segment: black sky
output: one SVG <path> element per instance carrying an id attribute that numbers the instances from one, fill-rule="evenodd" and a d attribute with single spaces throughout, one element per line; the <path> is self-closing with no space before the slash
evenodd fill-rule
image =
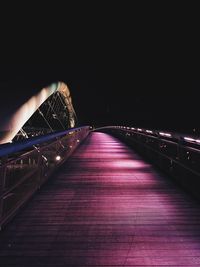
<path id="1" fill-rule="evenodd" d="M 164 14 L 162 7 L 156 16 L 143 8 L 138 16 L 136 8 L 132 8 L 129 13 L 121 12 L 120 7 L 116 10 L 112 8 L 100 13 L 90 12 L 89 18 L 85 16 L 79 16 L 80 10 L 73 19 L 62 20 L 58 27 L 54 27 L 53 23 L 45 25 L 42 29 L 42 35 L 33 38 L 34 29 L 30 28 L 25 32 L 25 38 L 19 38 L 15 33 L 11 37 L 11 41 L 0 48 L 4 58 L 0 64 L 0 79 L 2 88 L 5 83 L 18 84 L 12 87 L 10 92 L 6 91 L 1 99 L 1 109 L 6 105 L 5 99 L 9 99 L 11 91 L 14 97 L 11 102 L 14 106 L 16 98 L 25 97 L 38 88 L 54 81 L 61 80 L 69 85 L 80 124 L 92 124 L 96 125 L 109 124 L 120 124 L 152 128 L 191 132 L 195 128 L 200 134 L 200 125 L 198 120 L 199 106 L 200 74 L 200 65 L 198 33 L 199 22 L 191 20 L 187 14 L 178 9 L 171 13 Z M 18 86 L 21 80 L 27 86 Z"/>

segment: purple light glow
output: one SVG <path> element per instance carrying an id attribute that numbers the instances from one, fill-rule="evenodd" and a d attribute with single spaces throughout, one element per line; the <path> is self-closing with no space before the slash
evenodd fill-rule
<path id="1" fill-rule="evenodd" d="M 131 169 L 140 168 L 145 168 L 150 166 L 150 165 L 139 160 L 138 161 L 136 160 L 128 160 L 122 159 L 124 160 L 118 160 L 117 162 L 117 160 L 112 163 L 112 166 L 119 168 L 133 168 Z"/>
<path id="2" fill-rule="evenodd" d="M 28 206 L 19 213 L 17 218 L 11 221 L 9 226 L 2 231 L 2 238 L 0 238 L 0 253 L 1 265 L 5 267 L 10 266 L 20 267 L 25 266 L 75 266 L 79 267 L 88 266 L 168 266 L 182 266 L 186 267 L 199 266 L 200 252 L 200 205 L 180 189 L 169 179 L 159 171 L 147 163 L 131 149 L 115 138 L 107 134 L 94 132 L 90 135 L 56 174 L 54 179 L 50 179 L 30 201 Z"/>

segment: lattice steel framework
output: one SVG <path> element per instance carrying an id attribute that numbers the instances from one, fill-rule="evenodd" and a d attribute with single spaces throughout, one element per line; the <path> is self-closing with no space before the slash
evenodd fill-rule
<path id="1" fill-rule="evenodd" d="M 6 127 L 10 129 L 6 131 L 6 135 L 0 141 L 0 143 L 12 142 L 31 137 L 33 137 L 57 131 L 62 131 L 71 128 L 75 127 L 77 123 L 77 119 L 72 103 L 69 89 L 68 89 L 67 85 L 62 82 L 58 82 L 51 85 L 47 87 L 42 89 L 37 95 L 32 97 L 25 103 L 19 109 L 8 121 Z"/>

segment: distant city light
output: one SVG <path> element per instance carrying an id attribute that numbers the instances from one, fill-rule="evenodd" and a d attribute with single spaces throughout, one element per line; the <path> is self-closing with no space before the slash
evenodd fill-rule
<path id="1" fill-rule="evenodd" d="M 153 131 L 149 130 L 146 130 L 147 133 L 151 133 L 152 135 Z"/>
<path id="2" fill-rule="evenodd" d="M 142 131 L 142 129 L 141 128 L 137 128 L 138 131 Z"/>

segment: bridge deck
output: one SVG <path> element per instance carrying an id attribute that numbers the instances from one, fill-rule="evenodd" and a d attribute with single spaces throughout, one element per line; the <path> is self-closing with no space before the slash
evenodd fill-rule
<path id="1" fill-rule="evenodd" d="M 4 267 L 13 266 L 27 267 L 64 266 L 163 266 L 200 266 L 200 205 L 185 194 L 146 162 L 115 138 L 103 133 L 92 133 L 61 169 L 32 199 L 0 235 L 0 266 Z"/>

